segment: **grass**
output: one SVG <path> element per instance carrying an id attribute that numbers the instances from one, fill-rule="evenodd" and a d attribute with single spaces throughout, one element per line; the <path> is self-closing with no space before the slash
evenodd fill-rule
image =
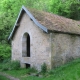
<path id="1" fill-rule="evenodd" d="M 0 80 L 11 80 L 1 75 L 0 76 Z"/>
<path id="2" fill-rule="evenodd" d="M 8 74 L 9 74 L 20 79 L 21 80 L 80 80 L 80 59 L 77 59 L 73 61 L 61 66 L 61 67 L 56 68 L 51 70 L 52 71 L 48 71 L 45 75 L 46 76 L 41 77 L 33 76 L 31 76 L 27 74 L 29 71 L 28 69 L 12 70 L 8 71 L 3 71 L 6 72 Z"/>

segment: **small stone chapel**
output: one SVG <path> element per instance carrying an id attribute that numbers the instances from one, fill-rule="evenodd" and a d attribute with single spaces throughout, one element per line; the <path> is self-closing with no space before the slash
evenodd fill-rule
<path id="1" fill-rule="evenodd" d="M 41 69 L 41 65 L 44 63 L 46 63 L 48 69 L 51 69 L 55 67 L 59 66 L 76 58 L 80 57 L 80 21 L 77 21 L 60 16 L 50 13 L 37 10 L 33 9 L 27 9 L 26 7 L 22 6 L 22 7 L 19 14 L 17 19 L 15 23 L 12 31 L 9 36 L 8 40 L 11 40 L 12 50 L 12 60 L 19 60 L 21 65 L 21 67 L 35 67 L 39 70 Z"/>

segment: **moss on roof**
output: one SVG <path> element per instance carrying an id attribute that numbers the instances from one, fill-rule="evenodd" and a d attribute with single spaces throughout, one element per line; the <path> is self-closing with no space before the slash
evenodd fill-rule
<path id="1" fill-rule="evenodd" d="M 80 34 L 80 21 L 78 21 L 70 19 L 60 16 L 50 13 L 37 10 L 33 9 L 28 9 L 32 14 L 38 21 L 38 22 L 44 26 L 49 30 L 54 31 L 54 30 L 58 31 L 65 32 L 73 33 Z"/>

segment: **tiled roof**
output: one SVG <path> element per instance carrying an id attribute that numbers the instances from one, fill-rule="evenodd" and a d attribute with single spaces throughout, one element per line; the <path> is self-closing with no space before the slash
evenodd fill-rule
<path id="1" fill-rule="evenodd" d="M 77 21 L 70 19 L 60 16 L 50 13 L 41 11 L 33 10 L 34 9 L 29 9 L 29 10 L 33 16 L 37 19 L 39 23 L 46 27 L 48 30 L 55 31 L 67 32 L 72 33 L 80 34 L 80 21 Z"/>

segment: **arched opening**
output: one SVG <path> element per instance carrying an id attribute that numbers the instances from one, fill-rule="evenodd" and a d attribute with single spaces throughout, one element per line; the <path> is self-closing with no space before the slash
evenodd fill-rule
<path id="1" fill-rule="evenodd" d="M 30 57 L 30 37 L 28 33 L 27 38 L 27 43 L 26 41 L 27 45 L 26 47 L 27 49 L 27 57 Z"/>
<path id="2" fill-rule="evenodd" d="M 27 33 L 26 32 L 23 36 L 22 43 L 22 57 L 30 57 L 30 35 Z"/>

